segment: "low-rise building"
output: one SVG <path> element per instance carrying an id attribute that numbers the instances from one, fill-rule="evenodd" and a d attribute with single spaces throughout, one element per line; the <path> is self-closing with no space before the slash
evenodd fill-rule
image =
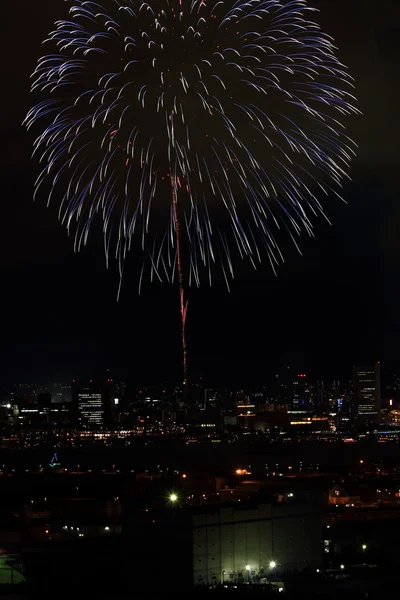
<path id="1" fill-rule="evenodd" d="M 301 571 L 306 568 L 316 568 L 320 565 L 322 557 L 322 521 L 321 508 L 316 500 L 299 494 L 297 499 L 293 494 L 283 502 L 241 506 L 237 504 L 207 507 L 201 512 L 193 515 L 193 585 L 210 585 L 228 582 L 258 582 L 268 577 L 272 572 Z"/>

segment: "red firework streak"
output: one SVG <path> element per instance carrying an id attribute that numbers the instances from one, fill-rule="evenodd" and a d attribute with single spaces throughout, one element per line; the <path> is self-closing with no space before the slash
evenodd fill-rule
<path id="1" fill-rule="evenodd" d="M 181 327 L 181 336 L 183 356 L 184 388 L 186 394 L 188 390 L 187 355 L 186 330 L 186 322 L 188 303 L 185 299 L 184 280 L 181 256 L 181 230 L 178 212 L 178 205 L 177 184 L 179 181 L 177 177 L 170 172 L 172 192 L 173 215 L 176 234 L 177 250 L 177 265 L 179 281 L 180 297 Z"/>

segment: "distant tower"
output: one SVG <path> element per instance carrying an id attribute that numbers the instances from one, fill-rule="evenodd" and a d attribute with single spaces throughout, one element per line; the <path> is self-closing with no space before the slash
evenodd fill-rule
<path id="1" fill-rule="evenodd" d="M 366 424 L 370 422 L 375 423 L 379 422 L 380 412 L 380 364 L 378 361 L 375 365 L 367 367 L 353 367 L 353 389 L 356 412 L 359 422 Z"/>

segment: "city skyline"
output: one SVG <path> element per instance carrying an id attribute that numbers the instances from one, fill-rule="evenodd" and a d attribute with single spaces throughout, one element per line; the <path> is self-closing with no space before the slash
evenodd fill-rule
<path id="1" fill-rule="evenodd" d="M 289 364 L 283 363 L 265 363 L 263 369 L 258 376 L 249 378 L 241 374 L 229 377 L 219 376 L 214 373 L 197 374 L 190 380 L 190 385 L 195 387 L 199 385 L 204 387 L 238 389 L 255 389 L 259 387 L 267 386 L 278 377 L 283 377 L 286 371 L 295 379 L 305 377 L 307 381 L 331 383 L 337 382 L 354 384 L 354 370 L 362 366 L 369 368 L 377 364 L 381 370 L 384 384 L 383 388 L 390 386 L 399 379 L 400 367 L 400 362 L 383 363 L 372 358 L 361 363 L 354 361 L 348 364 L 342 369 L 336 370 L 329 365 L 325 365 L 321 370 L 301 362 Z M 70 375 L 61 365 L 57 371 L 45 370 L 35 370 L 32 376 L 25 377 L 20 371 L 16 377 L 9 373 L 0 380 L 0 386 L 6 387 L 36 387 L 40 389 L 47 387 L 59 388 L 83 381 L 108 381 L 124 381 L 138 388 L 155 387 L 182 387 L 183 383 L 179 376 L 168 375 L 161 379 L 156 373 L 154 377 L 144 375 L 119 366 L 112 369 L 97 365 L 89 369 L 75 369 Z"/>

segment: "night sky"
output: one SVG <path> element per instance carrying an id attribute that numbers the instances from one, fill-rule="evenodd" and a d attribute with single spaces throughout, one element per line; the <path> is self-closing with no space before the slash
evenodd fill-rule
<path id="1" fill-rule="evenodd" d="M 301 238 L 302 257 L 289 244 L 282 246 L 286 261 L 275 279 L 266 263 L 257 273 L 246 266 L 237 265 L 236 279 L 229 294 L 222 284 L 189 290 L 188 336 L 191 379 L 203 376 L 205 382 L 244 385 L 262 382 L 280 366 L 288 364 L 322 378 L 350 377 L 352 363 L 377 361 L 396 366 L 400 344 L 400 281 L 399 122 L 400 6 L 397 0 L 321 0 L 310 3 L 322 10 L 319 19 L 325 31 L 335 37 L 341 59 L 356 79 L 358 102 L 364 116 L 352 119 L 350 133 L 360 146 L 359 155 L 352 165 L 352 182 L 343 190 L 348 206 L 330 198 L 324 203 L 332 228 L 320 218 L 315 227 L 315 239 Z M 1 174 L 2 208 L 0 252 L 3 325 L 1 329 L 1 380 L 48 381 L 100 375 L 109 367 L 116 375 L 142 383 L 176 382 L 181 376 L 180 321 L 177 286 L 155 284 L 146 286 L 138 298 L 137 283 L 142 257 L 131 255 L 126 267 L 121 300 L 116 302 L 118 283 L 117 265 L 106 271 L 101 236 L 92 235 L 88 246 L 77 256 L 64 228 L 57 222 L 56 205 L 47 209 L 45 197 L 33 204 L 33 183 L 40 170 L 30 158 L 32 138 L 20 125 L 32 103 L 29 78 L 38 57 L 44 53 L 41 43 L 56 19 L 65 16 L 66 7 L 62 0 L 8 2 L 3 8 L 3 80 L 1 102 Z"/>

